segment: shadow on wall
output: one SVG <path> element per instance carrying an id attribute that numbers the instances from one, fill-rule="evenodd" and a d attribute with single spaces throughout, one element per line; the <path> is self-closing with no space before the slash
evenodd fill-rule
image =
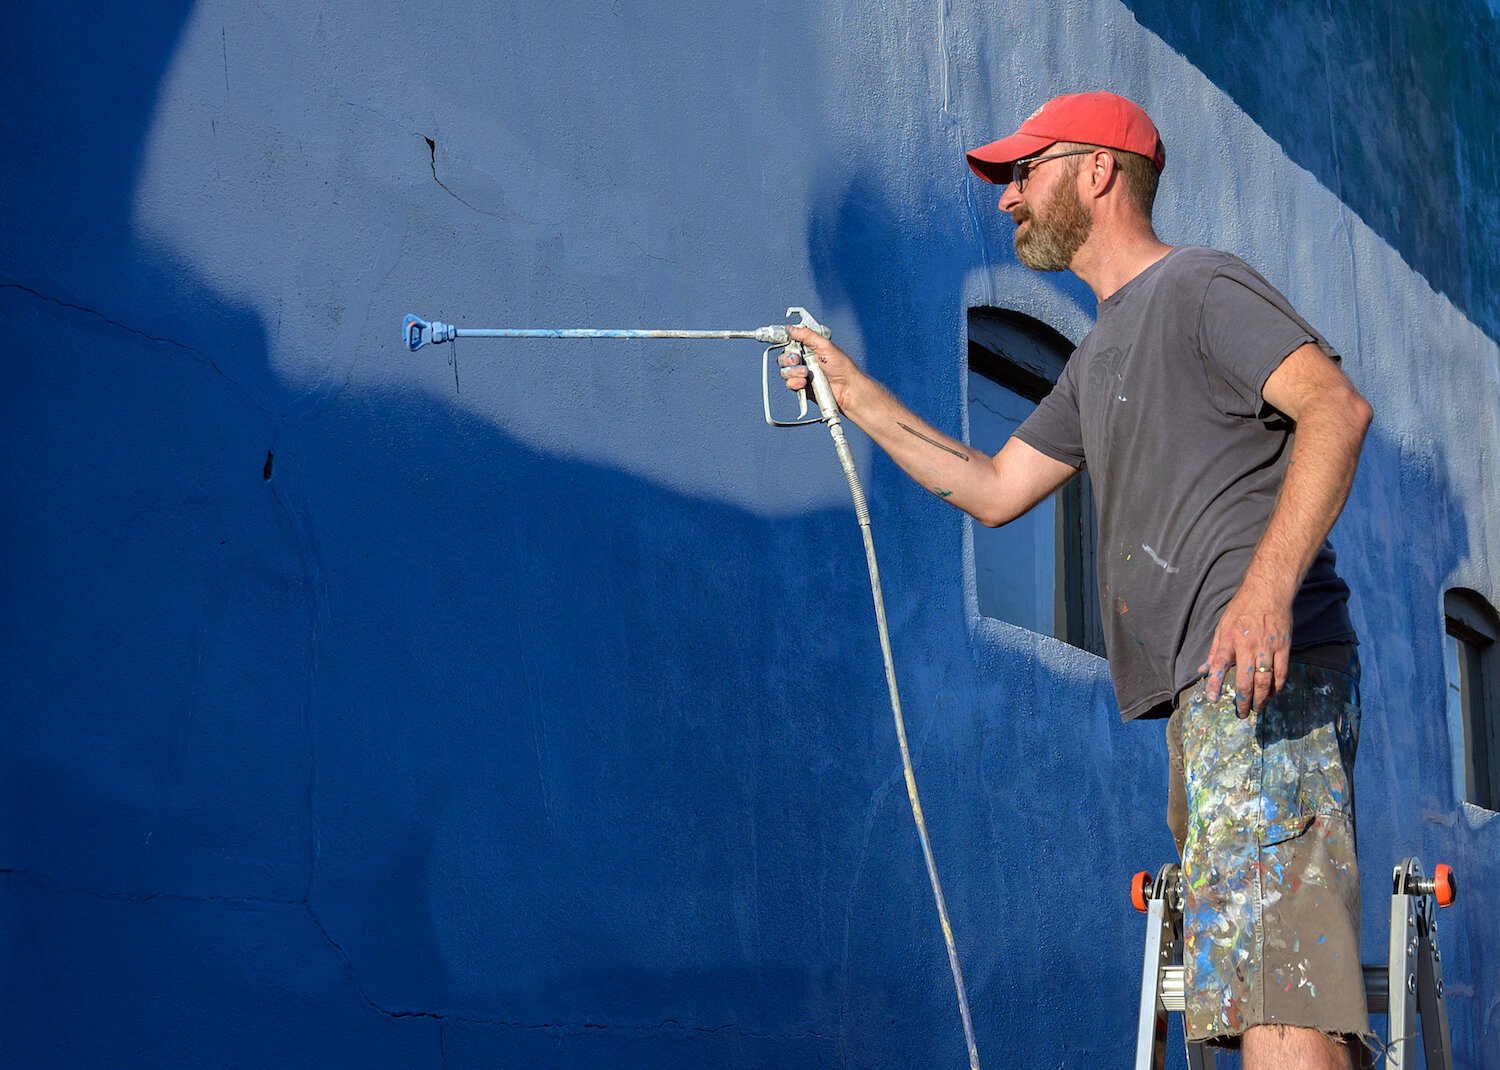
<path id="1" fill-rule="evenodd" d="M 270 368 L 268 323 L 132 232 L 133 186 L 160 79 L 188 11 L 188 6 L 19 13 L 16 38 L 35 43 L 0 74 L 11 108 L 0 118 L 20 166 L 0 174 L 6 217 L 48 223 L 0 233 L 0 306 L 9 325 L 6 494 L 7 608 L 4 792 L 14 820 L 0 837 L 7 939 L 6 1048 L 22 1062 L 150 1066 L 230 1064 L 411 1066 L 455 1056 L 603 1053 L 599 1066 L 777 1062 L 934 1065 L 962 1052 L 945 969 L 896 766 L 857 537 L 845 508 L 775 522 L 675 494 L 601 466 L 559 462 L 434 399 L 364 392 L 295 397 Z M 971 955 L 982 1047 L 1087 1033 L 1084 1007 L 1056 1030 L 1011 1010 L 1029 1005 L 1031 976 L 1075 992 L 1137 941 L 1134 916 L 1087 903 L 1036 941 L 993 928 L 1023 882 L 999 863 L 1047 832 L 1000 774 L 1009 762 L 1029 763 L 1071 800 L 1099 792 L 1152 757 L 1152 736 L 1119 725 L 1096 693 L 1086 731 L 1110 742 L 1087 760 L 1036 717 L 996 728 L 960 673 L 969 636 L 956 589 L 938 637 L 908 634 L 903 679 L 915 701 L 947 699 L 953 716 L 913 718 L 919 759 L 961 774 L 923 783 L 956 924 Z M 923 409 L 957 416 L 958 377 L 923 373 L 935 323 L 957 354 L 967 247 L 948 194 L 903 210 L 903 199 L 857 184 L 818 196 L 809 238 L 822 296 L 858 314 L 870 364 Z M 1067 813 L 1073 856 L 1107 859 L 1164 794 L 1154 773 L 1133 776 L 1124 814 Z M 916 561 L 932 521 L 890 510 L 893 560 Z M 1022 654 L 1011 665 L 1039 707 L 1071 683 Z M 897 643 L 927 588 L 892 568 Z M 877 500 L 899 480 L 883 460 L 866 476 Z M 993 826 L 961 807 L 971 791 Z M 1075 927 L 1097 942 L 1077 955 Z"/>
<path id="2" fill-rule="evenodd" d="M 10 142 L 29 166 L 5 171 L 5 214 L 55 225 L 8 228 L 0 243 L 0 307 L 13 330 L 6 406 L 13 447 L 4 478 L 10 553 L 3 792 L 15 821 L 0 840 L 7 938 L 6 1049 L 23 1063 L 48 1061 L 65 1035 L 69 1065 L 204 1065 L 242 1060 L 327 1066 L 326 1037 L 346 1063 L 410 1066 L 438 1059 L 438 1020 L 545 1045 L 570 1037 L 623 1037 L 614 1065 L 664 1064 L 624 1050 L 638 1040 L 689 1038 L 683 1065 L 777 1047 L 785 1065 L 826 1065 L 833 1043 L 859 1063 L 893 1052 L 915 1065 L 959 1043 L 903 799 L 887 790 L 894 758 L 857 537 L 844 509 L 775 522 L 676 495 L 611 470 L 547 458 L 434 400 L 380 395 L 293 397 L 269 366 L 267 324 L 178 261 L 138 242 L 131 227 L 134 182 L 158 86 L 189 6 L 34 14 L 17 36 L 39 44 L 5 74 Z M 841 1020 L 879 1028 L 839 1038 Z M 809 650 L 806 634 L 850 638 Z M 805 546 L 847 546 L 849 552 L 807 556 Z"/>
<path id="3" fill-rule="evenodd" d="M 370 1014 L 452 1017 L 478 1031 L 612 1030 L 634 1039 L 725 1031 L 724 1046 L 756 1045 L 755 1033 L 806 1043 L 805 1066 L 824 1063 L 836 1021 L 893 992 L 875 964 L 941 954 L 926 925 L 884 931 L 889 901 L 926 905 L 898 791 L 872 844 L 866 812 L 893 760 L 878 664 L 849 651 L 873 646 L 858 545 L 842 511 L 775 522 L 680 497 L 607 469 L 556 462 L 432 401 L 346 396 L 316 419 L 284 429 L 269 480 L 263 474 L 264 420 L 238 414 L 222 375 L 106 327 L 98 333 L 26 299 L 61 344 L 20 354 L 33 369 L 18 425 L 56 438 L 57 457 L 25 453 L 11 489 L 36 505 L 23 520 L 30 635 L 8 668 L 17 710 L 47 711 L 36 721 L 12 719 L 5 785 L 13 814 L 4 865 L 18 875 L 10 1000 L 28 1030 L 17 1050 L 45 1051 L 66 1007 L 88 1015 L 99 1051 L 159 1043 L 164 1022 L 136 1001 L 166 999 L 206 1025 L 183 1063 L 225 1052 L 206 1022 L 255 1012 L 235 986 L 285 985 L 307 997 L 279 1024 L 287 1044 L 337 1019 L 352 1031 Z M 53 925 L 63 915 L 93 931 L 107 913 L 112 939 L 78 946 L 54 975 Z M 176 950 L 137 956 L 175 902 L 202 960 Z M 213 929 L 201 916 L 204 904 L 272 913 L 277 927 Z M 865 885 L 870 902 L 842 909 L 863 865 L 914 879 Z M 919 972 L 893 984 L 910 1006 L 943 999 Z M 329 957 L 349 962 L 356 984 L 331 992 L 327 986 Z M 88 428 L 108 428 L 109 459 L 89 466 Z M 850 642 L 810 651 L 803 636 L 848 634 Z M 877 1052 L 933 1038 L 868 1036 Z M 809 560 L 806 545 L 850 547 Z M 88 495 L 68 475 L 89 468 Z M 71 972 L 101 981 L 78 990 Z M 156 904 L 135 915 L 119 902 Z"/>
<path id="4" fill-rule="evenodd" d="M 1500 238 L 1500 210 L 1494 205 L 1500 145 L 1493 118 L 1500 105 L 1500 80 L 1476 66 L 1472 57 L 1500 52 L 1500 24 L 1493 1 L 1459 0 L 1436 9 L 1397 3 L 1372 4 L 1335 0 L 1318 12 L 1266 3 L 1202 6 L 1187 10 L 1162 0 L 1124 0 L 1142 24 L 1180 52 L 1234 100 L 1299 165 L 1307 169 L 1492 338 L 1500 338 L 1500 293 L 1493 284 Z M 1423 196 L 1411 196 L 1414 175 L 1419 175 Z"/>

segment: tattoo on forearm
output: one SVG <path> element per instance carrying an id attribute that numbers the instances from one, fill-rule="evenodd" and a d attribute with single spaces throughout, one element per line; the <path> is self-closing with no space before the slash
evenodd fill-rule
<path id="1" fill-rule="evenodd" d="M 945 499 L 951 497 L 953 492 L 950 490 L 938 487 L 931 488 L 933 493 L 940 497 Z"/>
<path id="2" fill-rule="evenodd" d="M 909 433 L 965 462 L 971 460 L 966 454 L 928 436 L 898 420 L 898 426 Z"/>

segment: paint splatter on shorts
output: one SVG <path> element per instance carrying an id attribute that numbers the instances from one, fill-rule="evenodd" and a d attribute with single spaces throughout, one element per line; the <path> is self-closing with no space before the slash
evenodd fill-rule
<path id="1" fill-rule="evenodd" d="M 1211 704 L 1201 683 L 1181 694 L 1167 727 L 1173 784 L 1167 814 L 1183 858 L 1186 1016 L 1189 1039 L 1234 1044 L 1252 1025 L 1271 1024 L 1312 1027 L 1328 1034 L 1370 1036 L 1360 958 L 1361 904 L 1355 849 L 1352 773 L 1359 730 L 1358 664 L 1353 645 L 1321 648 L 1318 653 L 1347 650 L 1347 669 L 1340 671 L 1293 657 L 1284 687 L 1263 711 L 1237 718 L 1230 687 Z"/>

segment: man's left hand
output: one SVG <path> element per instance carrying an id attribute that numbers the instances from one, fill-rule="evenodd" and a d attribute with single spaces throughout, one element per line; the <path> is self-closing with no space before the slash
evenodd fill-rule
<path id="1" fill-rule="evenodd" d="M 1260 711 L 1286 680 L 1291 645 L 1291 599 L 1246 584 L 1227 605 L 1216 629 L 1207 660 L 1199 671 L 1207 674 L 1207 698 L 1216 703 L 1225 684 L 1234 685 L 1236 714 L 1243 719 L 1252 711 Z"/>

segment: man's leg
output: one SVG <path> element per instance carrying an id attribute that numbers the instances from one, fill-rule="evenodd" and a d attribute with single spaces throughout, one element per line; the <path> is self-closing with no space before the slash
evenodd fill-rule
<path id="1" fill-rule="evenodd" d="M 1287 1068 L 1304 1068 L 1308 1070 L 1359 1070 L 1361 1063 L 1347 1041 L 1336 1041 L 1316 1029 L 1274 1025 L 1262 1025 L 1247 1029 L 1242 1042 L 1242 1067 L 1246 1070 L 1283 1070 Z"/>
<path id="2" fill-rule="evenodd" d="M 1336 1041 L 1316 1029 L 1270 1025 L 1249 1027 L 1242 1039 L 1242 1067 L 1246 1070 L 1279 1070 L 1284 1067 L 1304 1067 L 1308 1070 L 1362 1070 L 1367 1062 L 1344 1041 Z M 1169 781 L 1167 822 L 1181 857 L 1187 834 L 1187 806 L 1182 753 L 1182 721 L 1184 710 L 1181 706 L 1173 712 L 1167 726 Z"/>
<path id="3" fill-rule="evenodd" d="M 1358 732 L 1357 675 L 1294 662 L 1287 688 L 1265 709 L 1243 720 L 1234 716 L 1232 695 L 1210 705 L 1199 686 L 1181 703 L 1168 730 L 1170 752 L 1181 748 L 1187 815 L 1183 860 L 1186 896 L 1184 920 L 1187 1021 L 1190 1038 L 1246 1047 L 1248 1066 L 1349 1065 L 1349 1053 L 1325 1034 L 1368 1034 L 1359 956 L 1359 888 L 1353 849 L 1352 798 L 1348 776 Z M 1331 1063 L 1310 1061 L 1319 1049 L 1340 1059 Z M 1255 1048 L 1273 1053 L 1258 1063 L 1251 1062 Z M 1277 1063 L 1287 1045 L 1294 1045 L 1290 1062 Z"/>

